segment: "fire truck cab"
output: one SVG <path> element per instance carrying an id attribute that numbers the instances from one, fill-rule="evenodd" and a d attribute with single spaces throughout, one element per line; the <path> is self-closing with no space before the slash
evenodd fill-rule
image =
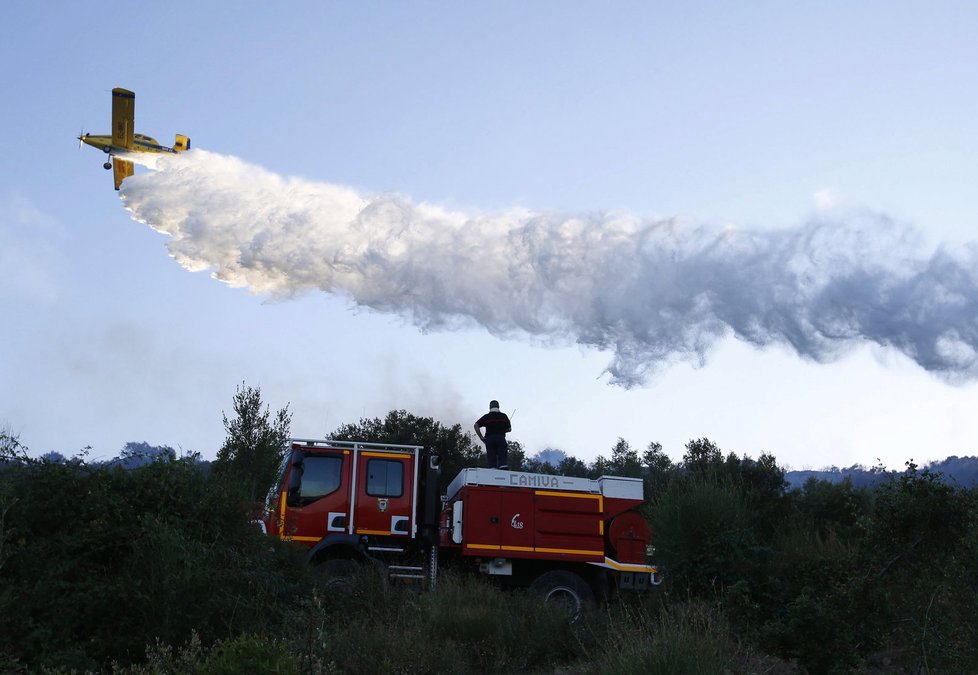
<path id="1" fill-rule="evenodd" d="M 305 545 L 314 564 L 324 566 L 329 573 L 347 571 L 353 562 L 371 562 L 396 577 L 434 580 L 438 568 L 431 564 L 431 549 L 437 544 L 438 478 L 438 457 L 428 454 L 419 446 L 321 440 L 293 439 L 282 469 L 280 484 L 268 494 L 264 528 L 268 534 Z"/>

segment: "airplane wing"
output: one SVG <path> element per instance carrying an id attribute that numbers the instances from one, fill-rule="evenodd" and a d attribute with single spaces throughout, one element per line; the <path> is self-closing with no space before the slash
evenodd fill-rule
<path id="1" fill-rule="evenodd" d="M 114 175 L 115 189 L 119 190 L 124 179 L 133 175 L 134 171 L 133 162 L 121 159 L 117 156 L 113 158 L 113 171 Z"/>
<path id="2" fill-rule="evenodd" d="M 134 92 L 121 88 L 113 88 L 112 93 L 112 145 L 118 148 L 133 149 L 134 137 L 134 102 L 135 96 Z M 121 180 L 117 170 L 116 175 L 116 183 L 117 189 Z"/>

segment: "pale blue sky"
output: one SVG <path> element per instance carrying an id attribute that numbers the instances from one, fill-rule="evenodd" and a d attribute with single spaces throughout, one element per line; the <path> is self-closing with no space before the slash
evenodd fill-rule
<path id="1" fill-rule="evenodd" d="M 619 211 L 750 229 L 797 227 L 820 209 L 871 210 L 917 229 L 928 247 L 974 242 L 978 149 L 978 5 L 971 3 L 613 3 L 219 3 L 176 3 L 152 6 L 123 3 L 7 3 L 0 11 L 0 54 L 6 91 L 0 112 L 5 160 L 0 179 L 0 416 L 35 453 L 93 446 L 95 456 L 111 456 L 129 440 L 171 445 L 212 456 L 223 439 L 222 415 L 240 381 L 260 386 L 273 408 L 292 402 L 295 434 L 316 437 L 343 423 L 401 408 L 468 427 L 494 396 L 514 415 L 514 436 L 532 452 L 552 445 L 588 461 L 609 450 L 620 435 L 640 449 L 657 440 L 677 459 L 688 439 L 708 436 L 725 449 L 754 456 L 766 450 L 793 467 L 887 463 L 978 453 L 978 385 L 947 385 L 896 352 L 867 345 L 830 364 L 808 363 L 781 346 L 760 351 L 732 338 L 720 343 L 702 368 L 675 364 L 643 387 L 624 390 L 607 384 L 608 352 L 495 338 L 479 327 L 424 334 L 403 319 L 356 308 L 342 297 L 314 294 L 275 303 L 183 269 L 168 256 L 165 237 L 129 219 L 95 150 L 74 148 L 78 131 L 108 132 L 110 88 L 121 85 L 137 92 L 136 129 L 170 144 L 174 132 L 189 134 L 195 147 L 236 157 L 282 175 L 348 185 L 366 193 L 399 192 L 415 200 L 479 213 L 520 207 L 571 212 Z"/>

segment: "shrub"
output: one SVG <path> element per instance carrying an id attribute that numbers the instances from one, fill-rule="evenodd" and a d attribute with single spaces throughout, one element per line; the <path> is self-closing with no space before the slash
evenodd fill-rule
<path id="1" fill-rule="evenodd" d="M 863 641 L 874 650 L 897 650 L 908 667 L 937 668 L 951 672 L 978 672 L 978 575 L 978 492 L 944 484 L 939 475 L 926 470 L 920 471 L 910 462 L 906 473 L 897 479 L 892 477 L 876 489 L 876 509 L 859 553 L 856 581 L 853 590 L 855 624 Z"/>
<path id="2" fill-rule="evenodd" d="M 134 470 L 94 467 L 77 460 L 65 464 L 31 461 L 5 468 L 7 484 L 16 500 L 6 516 L 13 546 L 0 574 L 5 591 L 0 598 L 0 652 L 33 668 L 95 669 L 113 660 L 123 665 L 143 659 L 147 645 L 159 640 L 167 644 L 184 644 L 194 628 L 206 644 L 242 634 L 276 630 L 294 613 L 294 601 L 307 589 L 309 573 L 301 555 L 295 555 L 264 536 L 248 520 L 246 510 L 188 460 L 159 461 Z"/>
<path id="3" fill-rule="evenodd" d="M 657 558 L 671 589 L 691 593 L 694 597 L 711 598 L 721 588 L 734 584 L 762 562 L 755 554 L 756 542 L 750 520 L 751 515 L 741 491 L 727 485 L 705 480 L 674 481 L 660 496 L 651 516 Z"/>

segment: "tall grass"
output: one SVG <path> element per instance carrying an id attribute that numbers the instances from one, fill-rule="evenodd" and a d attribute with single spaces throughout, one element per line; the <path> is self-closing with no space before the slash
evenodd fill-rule
<path id="1" fill-rule="evenodd" d="M 531 670 L 546 671 L 582 656 L 584 652 L 581 640 L 574 626 L 557 612 L 522 592 L 503 592 L 478 579 L 464 579 L 449 575 L 442 578 L 431 592 L 420 593 L 408 587 L 385 585 L 368 571 L 354 580 L 352 592 L 338 597 L 325 597 L 317 600 L 324 610 L 314 636 L 304 647 L 304 662 L 329 664 L 338 672 L 363 673 L 460 673 L 511 672 Z"/>
<path id="2" fill-rule="evenodd" d="M 303 607 L 291 638 L 244 635 L 204 649 L 196 637 L 178 651 L 162 645 L 150 650 L 147 663 L 120 672 L 144 674 L 244 672 L 365 674 L 460 673 L 561 673 L 565 675 L 614 674 L 738 673 L 743 672 L 796 673 L 800 670 L 771 657 L 756 655 L 730 638 L 729 631 L 717 608 L 698 603 L 661 604 L 654 598 L 634 598 L 625 602 L 590 608 L 579 621 L 571 623 L 564 613 L 523 592 L 503 591 L 477 578 L 448 576 L 431 592 L 422 593 L 402 586 L 390 587 L 368 570 L 354 578 L 350 588 L 340 594 L 317 588 Z"/>
<path id="3" fill-rule="evenodd" d="M 606 648 L 593 665 L 593 672 L 626 675 L 649 675 L 682 673 L 723 674 L 731 661 L 725 632 L 717 620 L 715 613 L 704 607 L 696 605 L 688 605 L 681 608 L 655 610 L 621 608 L 625 611 L 612 611 L 609 618 L 614 628 L 608 631 Z"/>

